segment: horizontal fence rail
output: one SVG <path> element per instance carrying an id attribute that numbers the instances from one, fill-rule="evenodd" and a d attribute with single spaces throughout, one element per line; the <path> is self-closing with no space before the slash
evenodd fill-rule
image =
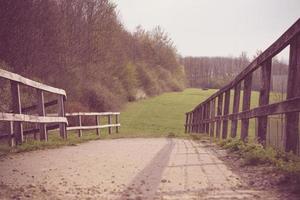
<path id="1" fill-rule="evenodd" d="M 10 87 L 11 105 L 12 109 L 8 112 L 0 112 L 0 122 L 9 123 L 9 127 L 8 134 L 1 134 L 0 138 L 9 138 L 9 143 L 12 147 L 16 144 L 22 144 L 24 141 L 24 136 L 30 134 L 39 133 L 39 139 L 47 141 L 48 139 L 48 131 L 59 127 L 60 136 L 65 139 L 67 138 L 66 127 L 68 123 L 67 119 L 65 116 L 64 106 L 64 102 L 66 99 L 66 93 L 64 90 L 52 87 L 26 78 L 17 74 L 1 69 L 0 70 L 0 78 L 9 83 Z M 21 98 L 22 100 L 21 87 L 28 87 L 36 91 L 30 95 L 35 99 L 32 106 L 24 107 Z M 46 108 L 57 105 L 55 116 L 47 116 Z M 45 103 L 45 93 L 49 93 L 55 96 L 56 99 Z M 36 124 L 36 128 L 32 129 L 24 130 L 25 126 L 23 125 L 26 123 L 32 123 Z M 36 112 L 33 114 L 28 114 L 29 110 L 31 112 Z M 33 136 L 37 139 L 36 135 Z M 54 126 L 53 124 L 57 124 Z"/>
<path id="2" fill-rule="evenodd" d="M 284 142 L 284 149 L 289 152 L 299 153 L 299 122 L 300 100 L 300 19 L 298 19 L 287 31 L 268 48 L 249 64 L 241 73 L 236 76 L 234 80 L 219 90 L 197 106 L 191 111 L 186 113 L 185 130 L 186 133 L 206 133 L 213 137 L 225 139 L 229 137 L 233 138 L 237 137 L 238 121 L 241 120 L 240 133 L 241 139 L 245 141 L 248 137 L 249 125 L 249 119 L 255 118 L 258 124 L 255 135 L 258 141 L 265 145 L 266 143 L 268 123 L 268 116 L 272 115 L 281 114 L 285 115 L 285 120 L 284 127 L 285 131 Z M 269 104 L 271 82 L 272 58 L 289 45 L 290 50 L 289 69 L 288 73 L 287 96 L 286 100 L 277 103 Z M 261 88 L 259 92 L 259 104 L 257 108 L 250 109 L 253 73 L 258 69 L 261 70 Z M 233 103 L 232 109 L 230 106 L 230 98 Z M 231 130 L 228 129 L 229 122 L 231 122 Z M 231 99 L 231 90 L 233 90 L 233 99 Z M 230 134 L 228 137 L 229 130 Z"/>
<path id="3" fill-rule="evenodd" d="M 119 119 L 120 113 L 118 112 L 94 112 L 86 113 L 81 112 L 77 113 L 67 113 L 66 115 L 69 119 L 72 117 L 76 117 L 77 119 L 77 125 L 75 126 L 71 126 L 67 127 L 67 130 L 70 131 L 74 130 L 78 130 L 78 136 L 81 137 L 82 137 L 83 133 L 81 132 L 84 130 L 90 130 L 95 129 L 97 135 L 100 135 L 100 129 L 107 128 L 108 128 L 108 133 L 111 134 L 112 132 L 112 128 L 116 127 L 115 128 L 117 134 L 119 131 L 119 127 L 122 125 L 119 123 Z M 83 117 L 88 117 L 86 116 L 90 116 L 94 117 L 95 121 L 95 125 L 83 125 L 82 120 L 83 122 Z M 107 118 L 107 123 L 105 124 L 100 124 L 100 122 L 102 122 L 101 118 Z M 112 117 L 115 117 L 115 124 L 112 124 Z"/>
<path id="4" fill-rule="evenodd" d="M 10 146 L 23 143 L 25 139 L 25 136 L 32 136 L 36 139 L 47 141 L 48 139 L 48 131 L 53 130 L 59 130 L 60 135 L 63 139 L 67 139 L 68 131 L 78 130 L 79 137 L 82 137 L 82 131 L 95 129 L 97 131 L 97 135 L 100 135 L 100 129 L 108 128 L 108 133 L 111 134 L 114 127 L 118 134 L 121 125 L 119 121 L 120 112 L 91 112 L 65 113 L 64 105 L 66 100 L 66 93 L 64 90 L 55 88 L 23 77 L 17 74 L 12 73 L 2 69 L 0 69 L 0 77 L 8 81 L 11 88 L 11 99 L 12 109 L 6 112 L 0 112 L 0 122 L 6 124 L 9 130 L 0 133 L 0 139 L 8 139 Z M 21 95 L 21 86 L 32 88 L 37 92 L 32 94 L 35 100 L 32 106 L 22 106 Z M 95 125 L 83 125 L 84 117 L 94 117 Z M 56 99 L 45 102 L 45 92 L 56 95 Z M 56 112 L 46 113 L 46 109 L 53 106 L 58 106 Z M 78 125 L 74 126 L 71 125 L 67 119 L 77 118 Z M 28 124 L 34 124 L 34 127 L 26 128 L 24 127 Z M 102 119 L 107 118 L 106 123 L 100 119 Z M 112 123 L 113 117 L 115 118 L 115 123 Z"/>

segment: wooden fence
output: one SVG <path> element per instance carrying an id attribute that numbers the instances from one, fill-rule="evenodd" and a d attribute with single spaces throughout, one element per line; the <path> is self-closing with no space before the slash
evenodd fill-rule
<path id="1" fill-rule="evenodd" d="M 235 79 L 215 93 L 206 100 L 198 105 L 191 111 L 186 114 L 185 132 L 189 133 L 193 132 L 198 133 L 202 132 L 214 137 L 225 139 L 228 137 L 228 122 L 231 121 L 230 137 L 237 138 L 238 120 L 241 120 L 241 126 L 240 135 L 241 139 L 245 141 L 248 137 L 249 119 L 253 118 L 257 118 L 258 127 L 256 131 L 256 137 L 261 144 L 265 144 L 268 124 L 268 116 L 272 115 L 281 114 L 285 115 L 285 125 L 284 147 L 287 152 L 291 151 L 297 154 L 299 142 L 299 122 L 300 100 L 300 19 L 298 19 L 284 34 L 267 49 L 247 66 Z M 289 45 L 289 68 L 287 88 L 287 98 L 283 101 L 271 104 L 269 103 L 272 62 L 272 58 L 282 51 Z M 257 69 L 261 70 L 261 86 L 259 98 L 259 106 L 250 110 L 252 80 L 253 74 Z M 232 110 L 230 112 L 230 90 L 234 90 Z M 240 98 L 242 95 L 242 102 L 240 111 Z M 241 89 L 244 92 L 241 94 Z"/>
<path id="2" fill-rule="evenodd" d="M 66 99 L 66 93 L 64 90 L 55 88 L 23 77 L 17 74 L 9 72 L 5 70 L 0 69 L 0 78 L 6 80 L 10 83 L 11 93 L 12 110 L 9 112 L 0 112 L 0 121 L 2 121 L 9 124 L 10 129 L 8 134 L 0 135 L 1 138 L 5 137 L 9 139 L 10 146 L 14 146 L 16 144 L 22 144 L 24 141 L 24 136 L 32 133 L 39 132 L 39 139 L 47 141 L 48 139 L 48 130 L 55 129 L 59 128 L 60 136 L 65 139 L 67 138 L 66 130 L 66 126 L 68 122 L 65 116 L 64 103 Z M 21 100 L 22 96 L 21 91 L 22 87 L 28 87 L 35 90 L 35 93 L 31 94 L 37 100 L 31 106 L 27 107 L 22 107 L 22 102 Z M 46 111 L 46 107 L 55 106 L 53 105 L 58 105 L 58 108 L 55 114 L 57 116 L 47 116 Z M 37 128 L 26 130 L 24 130 L 24 123 L 33 123 L 37 124 Z M 44 93 L 50 93 L 57 97 L 53 100 L 46 102 Z M 25 114 L 29 112 L 37 112 L 34 114 Z"/>
<path id="3" fill-rule="evenodd" d="M 50 130 L 59 129 L 60 136 L 64 139 L 67 139 L 67 131 L 78 130 L 79 136 L 82 137 L 82 131 L 85 130 L 96 129 L 99 136 L 100 134 L 100 129 L 107 128 L 110 135 L 112 132 L 112 128 L 115 127 L 118 134 L 120 125 L 119 120 L 119 112 L 88 113 L 72 113 L 66 114 L 65 111 L 64 104 L 66 100 L 66 93 L 64 90 L 52 87 L 23 77 L 17 74 L 6 71 L 7 70 L 0 69 L 0 78 L 8 81 L 11 89 L 11 102 L 7 102 L 5 104 L 11 103 L 12 107 L 12 110 L 7 112 L 0 112 L 0 122 L 8 123 L 9 129 L 8 133 L 2 134 L 0 132 L 0 139 L 8 139 L 10 146 L 23 143 L 26 135 L 34 135 L 34 139 L 39 139 L 44 141 L 48 141 L 48 131 Z M 32 99 L 35 99 L 33 105 L 24 107 L 21 100 L 21 87 L 28 87 L 34 90 L 35 92 L 31 94 Z M 95 117 L 95 125 L 91 126 L 82 126 L 82 117 L 92 116 Z M 68 118 L 76 117 L 78 120 L 78 125 L 69 127 Z M 56 112 L 49 113 L 46 113 L 46 108 L 57 106 Z M 46 102 L 46 97 L 45 93 L 49 93 L 56 98 Z M 100 117 L 107 117 L 107 124 L 100 124 Z M 35 128 L 23 128 L 28 124 L 36 124 Z M 112 117 L 115 116 L 115 124 L 112 123 Z M 36 133 L 39 133 L 39 137 L 37 137 Z"/>
<path id="4" fill-rule="evenodd" d="M 77 113 L 67 113 L 66 115 L 68 118 L 75 117 L 77 118 L 77 122 L 78 122 L 76 126 L 71 126 L 67 127 L 68 132 L 69 131 L 74 130 L 78 130 L 78 136 L 81 137 L 82 135 L 82 131 L 84 130 L 88 130 L 95 129 L 98 136 L 99 134 L 100 136 L 100 129 L 107 128 L 108 128 L 108 133 L 111 134 L 112 132 L 112 128 L 115 127 L 116 129 L 116 133 L 120 132 L 119 131 L 119 127 L 121 126 L 119 123 L 119 117 L 120 113 L 118 112 L 104 112 L 100 113 L 96 112 L 92 113 L 84 113 L 81 112 Z M 91 116 L 94 117 L 95 121 L 95 125 L 83 125 L 82 120 L 83 122 L 82 118 L 87 116 Z M 107 119 L 107 123 L 105 124 L 100 124 L 101 121 L 102 123 L 101 117 L 106 117 Z M 112 124 L 112 117 L 115 116 L 115 124 Z"/>

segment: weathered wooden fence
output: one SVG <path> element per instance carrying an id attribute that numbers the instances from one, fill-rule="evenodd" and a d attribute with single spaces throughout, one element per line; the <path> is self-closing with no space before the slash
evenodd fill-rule
<path id="1" fill-rule="evenodd" d="M 249 125 L 249 119 L 256 118 L 258 123 L 256 133 L 256 137 L 260 143 L 265 144 L 268 124 L 268 116 L 272 115 L 281 114 L 285 114 L 285 125 L 284 147 L 286 151 L 292 151 L 297 154 L 299 142 L 299 122 L 300 100 L 300 19 L 298 19 L 282 36 L 260 55 L 249 64 L 235 79 L 215 93 L 206 100 L 198 105 L 191 111 L 186 114 L 185 132 L 190 133 L 206 133 L 213 137 L 225 139 L 228 137 L 228 122 L 231 121 L 230 137 L 237 138 L 238 120 L 241 120 L 240 135 L 241 139 L 245 141 L 248 137 Z M 288 79 L 286 100 L 271 104 L 269 103 L 272 62 L 272 58 L 289 45 L 290 50 Z M 259 106 L 255 108 L 250 109 L 251 96 L 252 76 L 254 72 L 259 69 L 261 70 L 261 86 L 259 98 Z M 232 110 L 230 110 L 230 90 L 234 90 Z M 242 95 L 242 104 L 239 102 Z"/>
<path id="2" fill-rule="evenodd" d="M 34 139 L 38 139 L 46 141 L 48 140 L 48 131 L 50 130 L 59 129 L 60 136 L 64 139 L 67 139 L 67 131 L 78 130 L 80 138 L 82 135 L 82 131 L 85 130 L 96 129 L 99 136 L 100 134 L 100 129 L 107 128 L 110 135 L 112 133 L 112 129 L 114 126 L 118 134 L 120 125 L 119 120 L 120 112 L 86 113 L 72 113 L 66 114 L 65 111 L 64 104 L 66 100 L 66 93 L 64 90 L 56 88 L 28 79 L 17 74 L 6 71 L 7 70 L 0 69 L 0 78 L 6 80 L 10 83 L 11 93 L 11 102 L 4 102 L 7 104 L 11 103 L 12 110 L 8 112 L 0 112 L 0 122 L 8 123 L 9 129 L 8 133 L 0 133 L 0 139 L 8 139 L 10 146 L 13 146 L 17 144 L 22 144 L 24 141 L 24 136 L 30 135 L 34 135 Z M 33 105 L 24 107 L 21 98 L 21 87 L 28 87 L 36 91 L 30 95 L 34 100 Z M 91 116 L 95 117 L 95 125 L 91 126 L 82 126 L 82 117 L 86 117 Z M 68 126 L 68 118 L 72 117 L 76 117 L 78 120 L 78 126 Z M 47 102 L 45 98 L 45 93 L 49 93 L 55 96 L 55 98 Z M 48 113 L 46 113 L 46 108 L 57 106 L 56 112 Z M 107 124 L 100 124 L 100 117 L 107 117 Z M 32 128 L 23 128 L 30 124 L 36 124 L 36 126 Z M 115 124 L 112 123 L 112 117 L 115 116 Z M 39 137 L 37 137 L 36 133 L 39 133 Z"/>
<path id="3" fill-rule="evenodd" d="M 115 127 L 117 134 L 119 131 L 119 127 L 121 126 L 119 123 L 119 117 L 120 113 L 118 112 L 104 112 L 100 113 L 96 112 L 90 113 L 84 113 L 80 112 L 78 113 L 67 113 L 66 115 L 68 118 L 75 117 L 77 118 L 77 122 L 78 122 L 76 126 L 71 126 L 67 127 L 68 132 L 69 131 L 74 130 L 78 130 L 78 136 L 81 137 L 82 135 L 82 131 L 84 130 L 88 130 L 95 129 L 97 135 L 100 135 L 100 130 L 104 128 L 108 128 L 108 133 L 111 134 L 112 132 L 112 128 Z M 86 116 L 91 116 L 95 118 L 95 125 L 83 125 L 82 120 L 83 117 L 88 117 Z M 102 122 L 101 118 L 107 118 L 107 123 L 105 124 L 100 124 L 100 122 Z M 115 124 L 112 123 L 112 117 L 115 116 Z"/>
<path id="4" fill-rule="evenodd" d="M 12 108 L 11 112 L 0 112 L 0 121 L 6 122 L 10 124 L 10 129 L 8 134 L 4 134 L 0 136 L 1 138 L 5 137 L 9 139 L 10 146 L 14 146 L 16 144 L 22 144 L 24 141 L 24 136 L 30 134 L 34 133 L 39 132 L 39 139 L 47 141 L 48 139 L 48 130 L 55 129 L 59 128 L 60 136 L 65 139 L 67 138 L 66 130 L 66 126 L 68 122 L 65 116 L 64 103 L 66 99 L 66 93 L 64 90 L 55 88 L 23 77 L 17 74 L 9 72 L 5 70 L 0 69 L 0 78 L 9 81 L 11 90 L 11 96 Z M 35 96 L 36 102 L 34 102 L 32 106 L 26 107 L 22 107 L 21 95 L 21 87 L 28 87 L 33 88 L 36 92 L 31 95 Z M 54 106 L 55 105 L 59 105 L 55 116 L 47 116 L 46 111 L 46 107 Z M 26 130 L 24 130 L 23 123 L 35 123 L 38 125 L 37 128 Z M 56 99 L 46 102 L 45 97 L 45 92 L 53 94 L 56 96 Z M 32 112 L 36 111 L 36 114 L 25 114 L 30 111 Z"/>

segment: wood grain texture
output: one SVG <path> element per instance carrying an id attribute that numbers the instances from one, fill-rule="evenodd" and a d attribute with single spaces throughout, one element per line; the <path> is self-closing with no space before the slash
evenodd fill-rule
<path id="1" fill-rule="evenodd" d="M 271 73 L 272 63 L 272 59 L 268 59 L 265 63 L 262 64 L 261 71 L 261 86 L 259 98 L 259 106 L 263 106 L 269 104 L 269 98 L 271 86 Z M 257 137 L 260 142 L 264 144 L 266 140 L 267 129 L 268 121 L 268 117 L 266 116 L 262 116 L 264 117 L 259 117 L 258 120 Z"/>
<path id="2" fill-rule="evenodd" d="M 296 36 L 290 46 L 290 58 L 288 78 L 287 91 L 287 99 L 290 99 L 296 97 L 300 97 L 300 33 L 297 37 Z M 285 126 L 286 134 L 285 149 L 287 152 L 291 151 L 295 153 L 297 152 L 298 145 L 299 141 L 299 113 L 295 112 L 294 113 L 290 113 L 286 114 L 286 128 Z"/>
<path id="3" fill-rule="evenodd" d="M 21 97 L 20 88 L 20 84 L 13 81 L 11 81 L 11 87 L 12 105 L 12 110 L 14 114 L 21 114 L 22 112 Z M 24 141 L 23 129 L 22 120 L 17 121 L 15 120 L 9 120 L 12 121 L 16 121 L 12 124 L 14 125 L 13 129 L 15 138 L 16 144 L 22 144 Z M 1 121 L 9 121 L 4 119 Z M 1 114 L 0 116 L 0 121 L 1 119 Z M 4 115 L 3 116 L 4 118 Z"/>
<path id="4" fill-rule="evenodd" d="M 38 115 L 44 117 L 46 116 L 45 108 L 44 103 L 45 105 L 44 98 L 44 92 L 41 90 L 37 90 L 37 105 Z M 47 133 L 46 124 L 42 123 L 39 124 L 40 134 L 40 140 L 47 141 L 48 141 L 48 137 Z"/>
<path id="5" fill-rule="evenodd" d="M 111 115 L 108 115 L 107 118 L 108 122 L 107 120 L 109 126 L 110 124 L 111 126 Z M 108 128 L 108 133 L 111 134 L 112 132 L 112 128 L 110 125 Z"/>
<path id="6" fill-rule="evenodd" d="M 31 115 L 20 114 L 8 113 L 2 113 L 1 111 L 0 116 L 0 121 L 10 121 L 14 122 L 14 124 L 18 122 L 22 122 L 39 123 L 61 123 L 68 124 L 68 122 L 66 118 L 64 117 L 52 117 L 44 116 L 46 117 L 41 116 Z"/>
<path id="7" fill-rule="evenodd" d="M 66 97 L 66 93 L 64 90 L 52 87 L 35 81 L 29 79 L 17 74 L 1 69 L 0 70 L 0 77 L 10 80 L 17 83 L 22 84 L 38 89 L 52 93 L 62 95 Z"/>
<path id="8" fill-rule="evenodd" d="M 242 109 L 244 111 L 246 111 L 250 109 L 251 98 L 252 80 L 252 74 L 248 74 L 244 81 L 243 102 Z M 249 126 L 249 119 L 245 118 L 246 119 L 242 119 L 241 130 L 241 138 L 244 142 L 248 136 Z"/>
<path id="9" fill-rule="evenodd" d="M 119 120 L 119 115 L 116 115 L 115 118 L 115 124 L 119 124 L 120 118 Z M 119 127 L 121 126 L 116 126 L 116 133 L 119 133 Z"/>
<path id="10" fill-rule="evenodd" d="M 214 98 L 211 102 L 210 117 L 211 121 L 210 126 L 210 137 L 214 137 L 215 125 L 214 119 L 215 117 L 215 104 L 216 100 Z"/>
<path id="11" fill-rule="evenodd" d="M 78 126 L 81 127 L 82 127 L 82 124 L 81 115 L 76 116 L 78 117 Z M 78 137 L 82 137 L 83 133 L 82 135 L 82 130 L 80 127 L 78 130 Z"/>
<path id="12" fill-rule="evenodd" d="M 97 115 L 95 117 L 97 127 L 98 126 L 100 125 L 100 121 L 101 117 Z M 99 136 L 101 132 L 100 129 L 96 129 L 96 134 Z"/>
<path id="13" fill-rule="evenodd" d="M 217 117 L 222 116 L 223 99 L 223 94 L 220 94 L 218 97 L 217 113 Z M 220 138 L 221 126 L 221 120 L 217 120 L 216 127 L 216 137 L 219 138 Z"/>
<path id="14" fill-rule="evenodd" d="M 87 126 L 83 126 L 71 127 L 67 127 L 67 129 L 68 131 L 73 130 L 80 130 L 78 129 L 84 130 L 99 129 L 103 128 L 107 128 L 118 127 L 116 126 L 120 127 L 122 125 L 120 124 L 107 124 L 107 125 Z"/>
<path id="15" fill-rule="evenodd" d="M 239 82 L 234 88 L 234 92 L 233 107 L 233 111 L 232 113 L 234 114 L 239 112 L 240 101 L 240 97 L 241 85 Z M 236 137 L 237 133 L 237 129 L 238 121 L 236 120 L 232 120 L 231 127 L 231 137 L 234 138 Z"/>
<path id="16" fill-rule="evenodd" d="M 101 116 L 116 115 L 120 115 L 120 112 L 78 112 L 74 113 L 66 113 L 67 118 L 69 116 L 79 116 L 77 115 L 84 116 Z"/>
<path id="17" fill-rule="evenodd" d="M 65 113 L 64 101 L 64 97 L 62 96 L 58 96 L 58 115 L 59 117 L 63 117 L 66 118 Z M 63 139 L 67 139 L 66 124 L 64 123 L 60 123 L 59 125 L 59 129 L 60 135 Z"/>
<path id="18" fill-rule="evenodd" d="M 230 98 L 230 90 L 227 90 L 225 93 L 224 107 L 223 114 L 223 115 L 227 115 L 229 114 Z M 228 120 L 226 119 L 223 120 L 222 131 L 222 139 L 226 139 L 227 138 L 228 130 Z"/>

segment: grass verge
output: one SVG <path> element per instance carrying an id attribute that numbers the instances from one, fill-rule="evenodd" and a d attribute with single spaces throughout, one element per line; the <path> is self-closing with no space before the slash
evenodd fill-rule
<path id="1" fill-rule="evenodd" d="M 245 143 L 241 140 L 237 139 L 228 139 L 217 142 L 217 144 L 224 148 L 230 150 L 228 151 L 234 152 L 240 155 L 244 160 L 244 165 L 252 165 L 269 164 L 274 166 L 288 177 L 294 180 L 300 185 L 300 158 L 291 153 L 282 152 L 271 147 L 264 148 L 263 146 L 255 141 Z"/>
<path id="2" fill-rule="evenodd" d="M 187 89 L 181 92 L 171 92 L 162 94 L 162 95 L 142 100 L 128 103 L 121 112 L 120 120 L 122 125 L 118 134 L 114 133 L 109 135 L 107 130 L 101 130 L 101 135 L 97 136 L 94 131 L 83 131 L 83 137 L 78 138 L 76 132 L 68 132 L 68 140 L 62 140 L 57 132 L 49 132 L 49 142 L 36 141 L 28 139 L 25 143 L 14 148 L 10 148 L 4 140 L 0 145 L 0 155 L 5 155 L 12 152 L 22 152 L 43 149 L 55 148 L 63 146 L 70 146 L 93 140 L 127 138 L 137 138 L 172 137 L 179 137 L 184 138 L 190 136 L 184 133 L 185 112 L 189 111 L 202 101 L 215 92 L 216 90 Z"/>
<path id="3" fill-rule="evenodd" d="M 10 147 L 5 143 L 0 144 L 0 157 L 3 156 L 13 153 L 27 152 L 29 151 L 58 148 L 65 146 L 75 146 L 81 143 L 84 143 L 89 141 L 98 140 L 112 139 L 131 138 L 139 138 L 144 137 L 142 138 L 164 137 L 179 137 L 174 134 L 175 133 L 170 133 L 166 135 L 162 136 L 158 136 L 157 134 L 149 134 L 141 136 L 142 135 L 135 133 L 129 134 L 123 135 L 125 134 L 118 133 L 108 134 L 107 131 L 103 131 L 99 137 L 95 133 L 86 131 L 83 135 L 83 136 L 79 138 L 75 132 L 70 132 L 67 140 L 62 139 L 59 135 L 58 133 L 53 133 L 49 134 L 49 138 L 47 142 L 30 139 L 29 139 L 24 143 L 22 145 L 18 145 L 14 147 Z M 186 137 L 190 137 L 187 134 Z M 185 136 L 180 136 L 183 137 Z"/>

